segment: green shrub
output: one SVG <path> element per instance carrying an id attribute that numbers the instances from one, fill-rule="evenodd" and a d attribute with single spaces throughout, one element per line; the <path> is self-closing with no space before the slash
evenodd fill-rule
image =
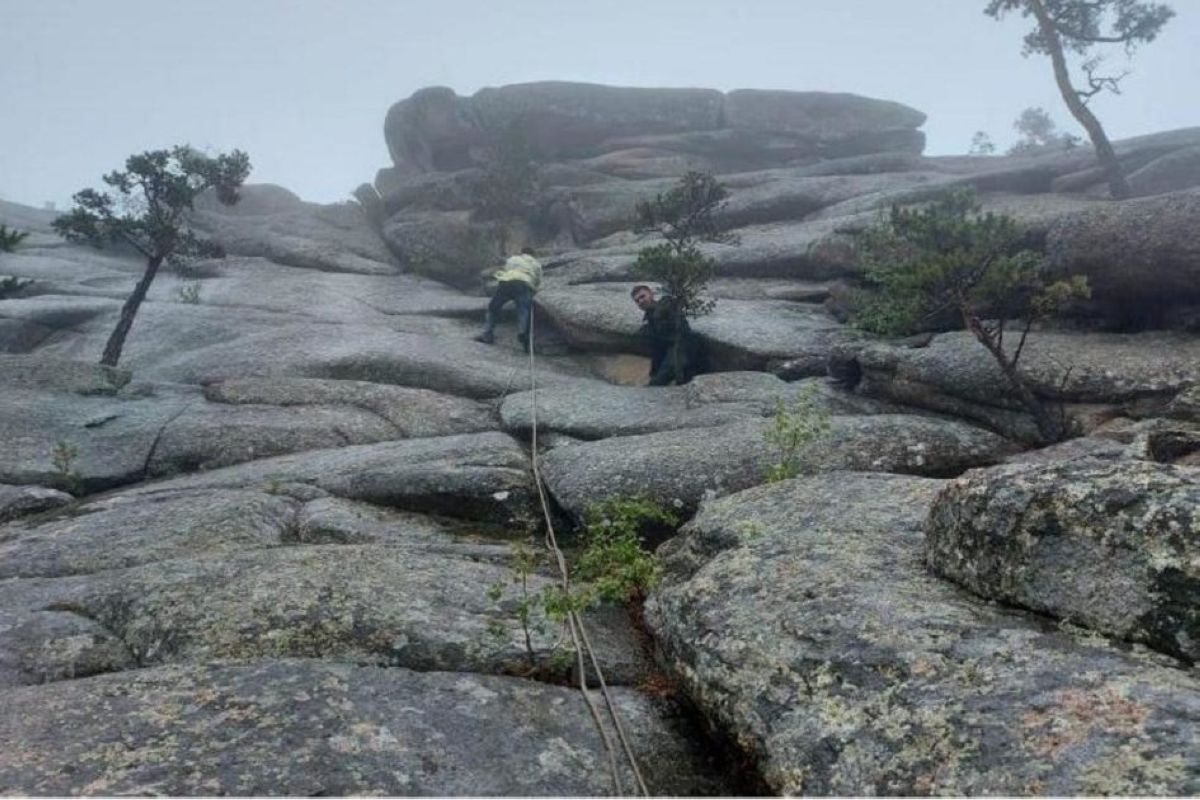
<path id="1" fill-rule="evenodd" d="M 1079 275 L 1052 282 L 1044 279 L 1040 256 L 1025 247 L 1026 234 L 1010 216 L 981 212 L 973 190 L 956 187 L 917 209 L 893 206 L 888 216 L 858 236 L 857 248 L 866 270 L 867 287 L 852 320 L 864 330 L 884 334 L 910 333 L 928 326 L 932 321 L 952 313 L 987 350 L 1002 371 L 1017 398 L 1034 417 L 1042 438 L 1050 443 L 1065 436 L 1063 422 L 1054 418 L 1029 388 L 1016 368 L 1033 323 L 1052 315 L 1071 302 L 1091 295 L 1085 278 Z M 1019 324 L 1019 335 L 1004 337 L 1011 322 Z"/>
<path id="2" fill-rule="evenodd" d="M 180 303 L 198 305 L 200 301 L 201 287 L 199 282 L 191 282 L 179 287 L 176 291 L 176 297 Z"/>
<path id="3" fill-rule="evenodd" d="M 7 276 L 0 279 L 0 300 L 16 296 L 33 283 L 33 280 L 27 280 L 12 276 Z"/>
<path id="4" fill-rule="evenodd" d="M 22 232 L 15 230 L 10 230 L 6 225 L 0 224 L 0 252 L 14 252 L 19 244 L 28 236 L 28 232 Z"/>
<path id="5" fill-rule="evenodd" d="M 79 453 L 78 448 L 71 442 L 64 440 L 59 440 L 55 444 L 51 454 L 51 461 L 60 479 L 60 484 L 65 488 L 75 494 L 79 494 L 81 489 L 81 481 L 74 469 L 74 463 Z"/>
<path id="6" fill-rule="evenodd" d="M 613 498 L 594 505 L 586 511 L 582 548 L 571 564 L 572 582 L 569 592 L 556 582 L 535 592 L 531 587 L 531 578 L 543 563 L 543 556 L 524 543 L 512 545 L 511 576 L 488 587 L 487 598 L 498 605 L 509 599 L 510 610 L 502 617 L 494 617 L 488 621 L 489 635 L 507 641 L 514 623 L 523 642 L 526 663 L 521 673 L 560 676 L 568 669 L 575 654 L 569 631 L 569 617 L 595 607 L 602 602 L 625 603 L 639 600 L 658 583 L 661 572 L 659 562 L 641 543 L 642 531 L 649 525 L 678 525 L 678 515 L 643 496 L 629 499 Z M 539 660 L 533 636 L 545 636 L 549 629 L 547 623 L 559 625 L 559 636 L 545 657 Z"/>
<path id="7" fill-rule="evenodd" d="M 765 438 L 778 454 L 778 462 L 769 469 L 766 475 L 766 482 L 775 482 L 796 477 L 801 474 L 800 452 L 806 444 L 828 433 L 830 426 L 829 415 L 820 402 L 817 384 L 809 384 L 801 390 L 790 407 L 778 400 L 772 417 L 772 426 L 765 432 Z"/>
<path id="8" fill-rule="evenodd" d="M 727 199 L 727 189 L 710 175 L 693 171 L 685 174 L 675 186 L 651 200 L 639 202 L 635 207 L 636 221 L 635 228 L 639 231 L 655 230 L 664 237 L 666 242 L 641 249 L 634 267 L 634 275 L 640 279 L 658 282 L 682 317 L 694 317 L 709 313 L 715 302 L 702 296 L 715 270 L 715 261 L 700 253 L 698 242 L 733 242 L 734 237 L 723 231 L 714 216 Z"/>
<path id="9" fill-rule="evenodd" d="M 577 578 L 591 583 L 601 599 L 612 602 L 626 602 L 644 597 L 657 583 L 661 575 L 661 566 L 657 558 L 643 546 L 643 535 L 649 526 L 676 526 L 679 521 L 678 515 L 670 509 L 644 496 L 628 498 L 611 498 L 589 507 L 585 513 L 582 550 L 577 558 L 575 572 Z"/>

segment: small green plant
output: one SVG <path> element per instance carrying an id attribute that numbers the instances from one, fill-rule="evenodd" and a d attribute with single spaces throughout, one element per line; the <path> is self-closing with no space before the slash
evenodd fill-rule
<path id="1" fill-rule="evenodd" d="M 488 634 L 495 640 L 506 641 L 510 638 L 510 625 L 505 619 L 511 618 L 519 629 L 524 649 L 525 665 L 520 673 L 528 676 L 539 672 L 560 675 L 568 670 L 575 651 L 567 645 L 569 615 L 590 608 L 595 602 L 594 592 L 587 587 L 581 587 L 568 593 L 559 585 L 544 586 L 540 592 L 531 588 L 531 578 L 536 574 L 539 561 L 537 553 L 525 542 L 512 544 L 511 574 L 507 580 L 497 581 L 488 587 L 486 596 L 494 604 L 505 604 L 506 597 L 515 589 L 516 596 L 508 602 L 506 618 L 491 617 L 487 623 Z M 540 657 L 534 642 L 535 637 L 545 637 L 549 629 L 547 622 L 561 626 L 559 636 L 547 654 Z"/>
<path id="2" fill-rule="evenodd" d="M 200 303 L 200 299 L 201 287 L 199 282 L 190 282 L 178 288 L 176 292 L 176 297 L 180 303 L 195 305 Z"/>
<path id="3" fill-rule="evenodd" d="M 593 608 L 602 601 L 624 603 L 641 599 L 659 580 L 661 569 L 657 559 L 641 545 L 641 533 L 646 525 L 678 525 L 678 517 L 674 512 L 644 497 L 630 499 L 612 498 L 589 508 L 585 515 L 584 546 L 573 563 L 573 582 L 569 591 L 556 582 L 537 591 L 530 584 L 539 564 L 538 554 L 523 542 L 512 545 L 511 574 L 507 580 L 498 581 L 487 588 L 487 598 L 493 603 L 507 605 L 505 618 L 491 618 L 487 624 L 488 635 L 497 640 L 509 640 L 512 619 L 519 630 L 525 653 L 524 675 L 542 673 L 561 677 L 570 667 L 576 652 L 568 645 L 570 617 Z M 535 636 L 544 637 L 549 629 L 547 622 L 560 626 L 558 638 L 548 652 L 540 656 L 534 644 Z"/>
<path id="4" fill-rule="evenodd" d="M 13 229 L 9 229 L 6 225 L 0 224 L 0 252 L 14 252 L 19 244 L 28 236 L 28 232 L 23 232 Z"/>
<path id="5" fill-rule="evenodd" d="M 644 496 L 629 498 L 610 498 L 587 508 L 584 519 L 584 547 L 577 560 L 575 574 L 581 580 L 590 582 L 600 599 L 621 603 L 640 600 L 657 584 L 661 576 L 661 563 L 642 545 L 642 534 L 647 526 L 675 526 L 679 523 L 678 515 L 672 510 Z"/>
<path id="6" fill-rule="evenodd" d="M 15 296 L 33 283 L 33 280 L 27 280 L 12 276 L 7 276 L 0 279 L 0 300 Z"/>
<path id="7" fill-rule="evenodd" d="M 62 482 L 73 492 L 77 493 L 80 487 L 80 480 L 74 469 L 74 463 L 79 453 L 78 448 L 73 444 L 65 440 L 60 440 L 55 443 L 51 456 L 52 463 Z"/>
<path id="8" fill-rule="evenodd" d="M 763 435 L 778 454 L 778 462 L 769 469 L 765 477 L 767 482 L 776 482 L 793 478 L 801 474 L 800 453 L 806 444 L 828 433 L 830 426 L 829 416 L 819 400 L 817 384 L 809 384 L 800 390 L 790 407 L 778 400 L 772 417 L 772 424 Z"/>
<path id="9" fill-rule="evenodd" d="M 744 538 L 750 540 L 755 539 L 761 536 L 765 533 L 766 529 L 760 521 L 756 520 L 742 520 L 735 525 L 735 530 Z M 767 478 L 772 481 L 777 479 Z"/>

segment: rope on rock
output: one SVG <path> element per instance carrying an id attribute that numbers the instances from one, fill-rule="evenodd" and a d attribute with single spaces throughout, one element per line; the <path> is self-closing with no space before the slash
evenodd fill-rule
<path id="1" fill-rule="evenodd" d="M 587 684 L 585 654 L 595 673 L 606 708 L 614 726 L 624 756 L 630 767 L 636 783 L 636 791 L 642 796 L 650 796 L 624 727 L 579 613 L 573 610 L 568 613 L 567 622 L 576 655 L 579 687 L 603 742 L 607 754 L 615 791 L 618 796 L 624 794 L 612 739 L 605 727 Z M 570 587 L 570 576 L 565 557 L 557 542 L 548 500 L 538 465 L 538 445 L 536 361 L 534 351 L 534 309 L 531 305 L 529 317 L 528 348 L 531 395 L 531 445 L 530 458 L 534 478 L 546 526 L 545 545 L 553 556 L 558 570 L 562 589 L 569 597 Z"/>

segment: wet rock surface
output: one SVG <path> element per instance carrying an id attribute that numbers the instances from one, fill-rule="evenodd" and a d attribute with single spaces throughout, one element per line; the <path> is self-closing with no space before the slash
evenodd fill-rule
<path id="1" fill-rule="evenodd" d="M 760 417 L 716 426 L 616 437 L 594 442 L 571 443 L 549 450 L 542 461 L 548 487 L 561 507 L 580 519 L 588 506 L 611 497 L 645 495 L 690 514 L 704 498 L 729 494 L 765 482 L 768 471 L 780 461 L 781 455 L 768 445 L 766 434 L 771 422 Z M 878 414 L 863 416 L 832 416 L 829 433 L 800 447 L 794 455 L 801 471 L 864 470 L 930 475 L 957 474 L 970 467 L 994 463 L 1015 449 L 1009 442 L 982 429 L 956 422 L 908 415 Z"/>
<path id="2" fill-rule="evenodd" d="M 1200 339 L 1182 332 L 1159 331 L 1125 334 L 1043 331 L 1030 333 L 1017 368 L 1034 392 L 1051 404 L 1065 403 L 1069 412 L 1072 405 L 1095 404 L 1109 406 L 1113 412 L 1160 413 L 1181 394 L 1200 381 Z M 875 343 L 838 346 L 833 355 L 841 362 L 853 362 L 861 375 L 856 391 L 900 403 L 972 419 L 1013 439 L 1029 441 L 1037 437 L 1031 417 L 1020 408 L 996 362 L 967 332 L 937 334 L 923 347 L 898 347 Z"/>
<path id="3" fill-rule="evenodd" d="M 58 490 L 37 486 L 13 486 L 0 484 L 0 524 L 20 517 L 45 511 L 65 505 L 74 499 L 70 494 Z"/>
<path id="4" fill-rule="evenodd" d="M 230 254 L 158 275 L 114 371 L 93 366 L 145 264 L 130 252 L 69 245 L 52 232 L 53 213 L 0 202 L 0 222 L 30 233 L 16 252 L 0 254 L 0 273 L 32 281 L 0 306 L 0 793 L 600 794 L 612 791 L 602 746 L 571 678 L 560 626 L 533 614 L 527 654 L 514 543 L 539 541 L 540 511 L 530 469 L 530 368 L 505 311 L 494 347 L 476 343 L 489 293 L 480 280 L 505 248 L 534 245 L 547 270 L 537 301 L 538 458 L 564 542 L 580 544 L 571 524 L 596 500 L 645 494 L 698 518 L 664 548 L 667 578 L 647 612 L 662 658 L 652 663 L 638 618 L 609 605 L 588 613 L 588 629 L 656 794 L 735 794 L 762 787 L 793 794 L 1196 794 L 1197 690 L 1187 637 L 1188 558 L 1185 471 L 1200 465 L 1195 291 L 1190 286 L 1196 128 L 1113 143 L 1141 199 L 1111 202 L 1089 148 L 1006 157 L 921 156 L 921 113 L 886 100 L 819 93 L 632 89 L 549 83 L 483 89 L 470 99 L 433 87 L 395 105 L 384 126 L 392 163 L 354 193 L 360 204 L 311 205 L 280 186 L 250 185 L 236 207 L 198 201 L 193 222 Z M 843 323 L 848 295 L 863 281 L 852 238 L 894 202 L 920 202 L 960 184 L 976 188 L 984 209 L 1013 215 L 1057 270 L 1088 274 L 1097 295 L 1056 327 L 1033 332 L 1021 360 L 1023 374 L 1087 436 L 1029 451 L 1031 425 L 981 348 L 962 333 L 936 333 L 899 343 L 867 339 Z M 648 388 L 639 313 L 629 298 L 638 251 L 658 238 L 630 229 L 633 207 L 692 169 L 710 170 L 731 192 L 719 216 L 737 240 L 700 246 L 715 261 L 714 312 L 692 321 L 715 370 L 682 387 Z M 956 547 L 937 558 L 963 567 L 953 580 L 929 572 L 921 530 L 936 495 L 971 486 L 955 503 L 986 505 L 969 523 L 1020 531 L 1021 558 Z M 477 208 L 495 131 L 521 125 L 538 153 L 537 195 L 527 220 L 502 224 Z M 811 395 L 832 430 L 796 453 L 804 479 L 759 486 L 782 456 L 765 439 L 774 409 Z M 740 779 L 669 696 L 682 697 L 735 745 Z M 534 593 L 551 584 L 542 562 L 523 578 Z M 1097 587 L 1118 576 L 1129 604 Z"/>
<path id="5" fill-rule="evenodd" d="M 265 664 L 163 667 L 0 693 L 0 782 L 7 790 L 30 794 L 227 794 L 336 795 L 378 792 L 393 795 L 478 794 L 528 795 L 561 794 L 596 795 L 611 792 L 612 784 L 598 734 L 577 691 L 515 679 L 443 672 L 426 673 L 289 659 Z M 719 794 L 725 790 L 702 757 L 643 696 L 618 688 L 616 694 L 650 787 L 666 795 Z M 280 759 L 278 749 L 288 741 L 288 758 Z"/>
<path id="6" fill-rule="evenodd" d="M 985 597 L 1024 607 L 1116 637 L 1142 642 L 1172 655 L 1195 662 L 1200 655 L 1200 577 L 1197 573 L 1200 534 L 1200 471 L 1135 461 L 1103 462 L 1083 460 L 1070 463 L 1013 467 L 969 473 L 946 486 L 935 500 L 926 529 L 926 558 L 932 570 Z"/>
<path id="7" fill-rule="evenodd" d="M 1085 794 L 1100 791 L 1177 794 L 1196 791 L 1200 777 L 1194 758 L 1194 740 L 1200 719 L 1200 683 L 1167 659 L 1121 649 L 988 604 L 929 574 L 923 562 L 922 523 L 943 482 L 903 476 L 846 473 L 798 479 L 747 491 L 707 503 L 679 538 L 662 547 L 668 576 L 647 608 L 647 619 L 664 652 L 707 714 L 738 737 L 773 790 L 785 794 Z"/>

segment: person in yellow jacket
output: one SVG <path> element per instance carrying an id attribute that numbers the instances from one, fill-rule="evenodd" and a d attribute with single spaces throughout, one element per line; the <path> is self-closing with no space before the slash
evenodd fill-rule
<path id="1" fill-rule="evenodd" d="M 530 318 L 533 296 L 540 286 L 543 270 L 541 263 L 532 255 L 532 251 L 526 247 L 521 254 L 509 257 L 494 276 L 499 283 L 487 309 L 484 330 L 475 340 L 492 345 L 495 339 L 494 331 L 497 315 L 510 300 L 515 303 L 518 316 L 518 337 L 524 349 L 528 352 L 529 344 Z"/>

